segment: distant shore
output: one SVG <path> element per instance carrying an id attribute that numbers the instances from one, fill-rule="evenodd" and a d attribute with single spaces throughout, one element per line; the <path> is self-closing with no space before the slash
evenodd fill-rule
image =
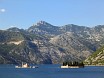
<path id="1" fill-rule="evenodd" d="M 84 65 L 87 66 L 104 66 L 104 65 Z"/>

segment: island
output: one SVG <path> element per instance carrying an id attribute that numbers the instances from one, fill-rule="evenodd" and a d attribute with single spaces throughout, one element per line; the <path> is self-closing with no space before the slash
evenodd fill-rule
<path id="1" fill-rule="evenodd" d="M 83 62 L 80 62 L 72 61 L 70 62 L 63 62 L 62 66 L 60 67 L 63 68 L 84 68 L 84 66 Z"/>
<path id="2" fill-rule="evenodd" d="M 15 66 L 15 68 L 38 68 L 38 66 L 30 66 L 29 64 L 21 62 L 23 63 L 19 66 Z"/>

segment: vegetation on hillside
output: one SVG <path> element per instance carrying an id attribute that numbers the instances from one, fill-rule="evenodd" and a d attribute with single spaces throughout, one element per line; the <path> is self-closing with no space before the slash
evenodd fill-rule
<path id="1" fill-rule="evenodd" d="M 104 46 L 102 47 L 95 52 L 84 61 L 85 64 L 88 65 L 104 65 Z"/>

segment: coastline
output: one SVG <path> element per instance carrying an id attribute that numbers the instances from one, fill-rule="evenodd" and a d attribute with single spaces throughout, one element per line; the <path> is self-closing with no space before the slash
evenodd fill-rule
<path id="1" fill-rule="evenodd" d="M 84 65 L 87 66 L 104 66 L 104 65 Z"/>

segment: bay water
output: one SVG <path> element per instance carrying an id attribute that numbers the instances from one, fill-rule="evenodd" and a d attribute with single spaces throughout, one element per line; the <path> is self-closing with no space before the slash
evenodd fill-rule
<path id="1" fill-rule="evenodd" d="M 55 64 L 51 64 L 47 65 L 43 64 L 41 65 L 37 65 L 40 67 L 38 68 L 15 68 L 15 65 L 0 65 L 0 78 L 104 78 L 104 66 L 86 66 L 83 68 L 69 68 L 63 69 L 59 67 L 62 65 Z"/>

